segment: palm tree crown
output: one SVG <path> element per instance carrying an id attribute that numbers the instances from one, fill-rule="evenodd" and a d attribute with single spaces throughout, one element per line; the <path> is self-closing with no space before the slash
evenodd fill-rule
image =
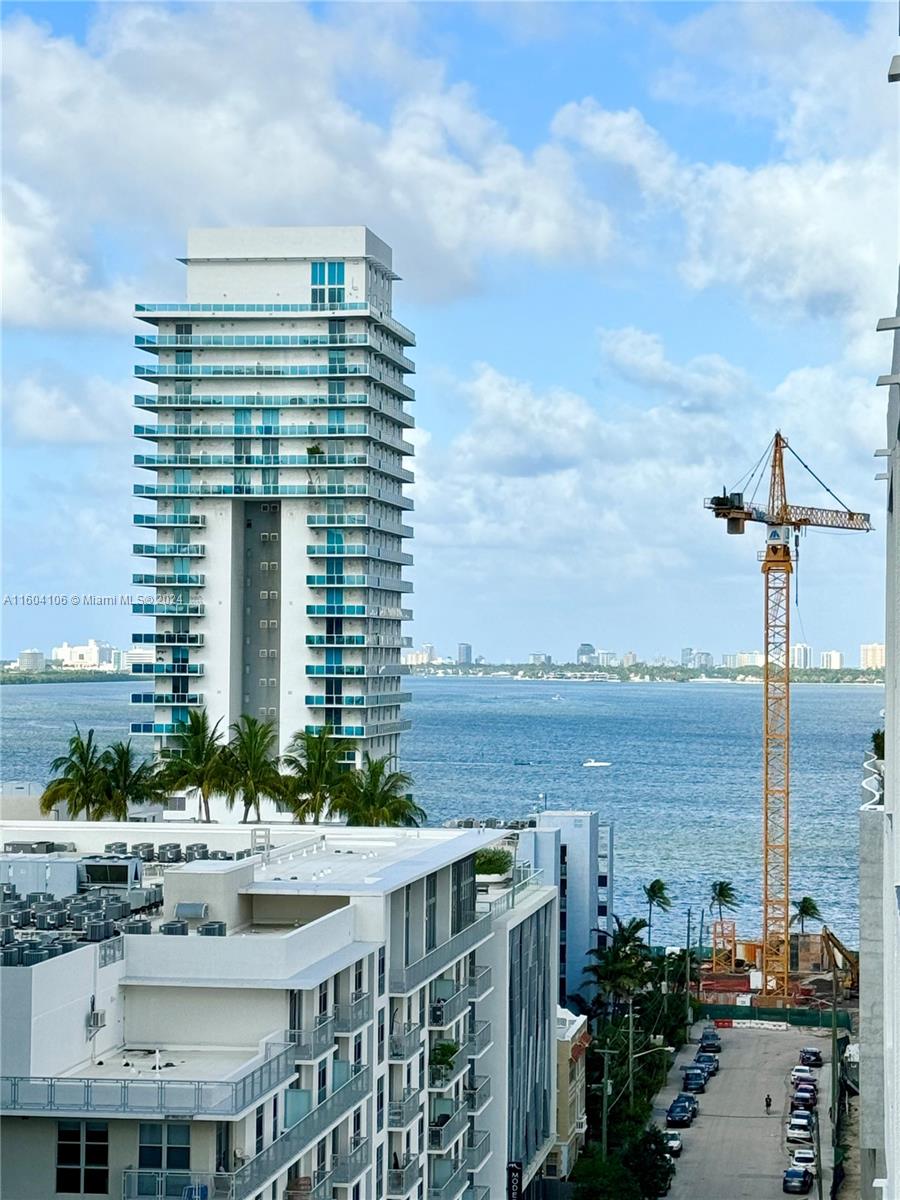
<path id="1" fill-rule="evenodd" d="M 199 816 L 205 823 L 210 821 L 209 799 L 216 791 L 227 791 L 227 762 L 220 728 L 221 720 L 212 727 L 205 709 L 188 711 L 188 726 L 174 737 L 175 755 L 167 759 L 162 770 L 162 778 L 167 789 L 195 792 L 198 798 Z"/>
<path id="2" fill-rule="evenodd" d="M 101 754 L 94 739 L 94 730 L 89 730 L 86 738 L 82 738 L 78 725 L 69 740 L 68 752 L 55 758 L 50 765 L 51 771 L 59 773 L 56 778 L 50 780 L 40 799 L 40 812 L 46 816 L 59 804 L 64 803 L 67 807 L 69 819 L 74 819 L 83 815 L 90 820 L 98 820 L 102 817 L 105 794 L 105 785 Z"/>
<path id="3" fill-rule="evenodd" d="M 672 905 L 672 901 L 669 895 L 666 883 L 662 879 L 656 878 L 648 885 L 644 885 L 643 889 L 648 906 L 647 941 L 648 946 L 652 946 L 652 920 L 654 906 L 663 912 L 669 911 Z"/>
<path id="4" fill-rule="evenodd" d="M 818 921 L 824 920 L 822 914 L 815 900 L 808 896 L 804 896 L 792 902 L 795 912 L 791 919 L 791 924 L 799 922 L 801 935 L 805 932 L 804 926 L 805 920 Z"/>
<path id="5" fill-rule="evenodd" d="M 332 736 L 330 727 L 326 726 L 317 734 L 301 731 L 294 734 L 282 759 L 290 774 L 282 775 L 281 794 L 284 801 L 294 812 L 297 819 L 319 822 L 327 811 L 341 809 L 340 799 L 348 774 L 344 755 L 351 749 L 351 743 Z"/>
<path id="6" fill-rule="evenodd" d="M 225 793 L 227 805 L 231 808 L 239 794 L 244 808 L 242 823 L 246 823 L 251 810 L 255 810 L 256 820 L 260 820 L 260 799 L 279 797 L 281 783 L 275 751 L 276 737 L 273 722 L 243 715 L 231 727 L 233 736 L 226 750 L 226 778 Z"/>
<path id="7" fill-rule="evenodd" d="M 117 821 L 128 821 L 131 805 L 157 802 L 166 794 L 161 779 L 160 768 L 156 763 L 137 759 L 130 739 L 126 742 L 116 742 L 109 746 L 100 757 L 104 789 L 101 817 Z"/>
<path id="8" fill-rule="evenodd" d="M 427 815 L 414 801 L 408 790 L 412 784 L 412 778 L 407 773 L 388 770 L 390 756 L 373 759 L 365 752 L 362 767 L 346 775 L 341 803 L 348 825 L 369 826 L 418 826 L 427 819 Z"/>
<path id="9" fill-rule="evenodd" d="M 720 880 L 712 883 L 711 888 L 711 898 L 709 908 L 711 912 L 718 908 L 719 920 L 723 920 L 723 909 L 733 910 L 737 908 L 739 903 L 737 894 L 731 881 L 725 880 Z"/>

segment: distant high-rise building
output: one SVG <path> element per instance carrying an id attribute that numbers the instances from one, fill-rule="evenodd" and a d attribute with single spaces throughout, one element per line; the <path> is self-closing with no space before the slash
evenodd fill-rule
<path id="1" fill-rule="evenodd" d="M 435 649 L 433 644 L 429 643 L 423 643 L 422 648 L 422 652 L 425 657 L 425 662 L 430 663 L 434 661 L 435 657 Z"/>
<path id="2" fill-rule="evenodd" d="M 96 669 L 112 662 L 113 647 L 109 643 L 99 642 L 95 639 L 89 639 L 85 645 L 71 645 L 65 642 L 51 650 L 51 659 L 59 662 L 64 669 Z"/>
<path id="3" fill-rule="evenodd" d="M 638 657 L 634 651 L 628 651 L 622 658 L 622 666 L 628 668 L 634 665 L 638 662 Z"/>
<path id="4" fill-rule="evenodd" d="M 618 657 L 615 652 L 607 650 L 602 650 L 597 653 L 598 666 L 606 667 L 615 666 L 618 662 Z"/>
<path id="5" fill-rule="evenodd" d="M 814 666 L 813 659 L 813 649 L 810 645 L 800 642 L 793 644 L 791 651 L 791 666 L 796 669 L 810 669 Z"/>
<path id="6" fill-rule="evenodd" d="M 576 656 L 576 663 L 580 665 L 595 665 L 596 661 L 596 654 L 595 647 L 589 643 L 581 643 L 578 648 Z"/>
<path id="7" fill-rule="evenodd" d="M 755 666 L 764 666 L 765 660 L 764 654 L 760 651 L 739 651 L 736 657 L 736 667 Z"/>
<path id="8" fill-rule="evenodd" d="M 458 644 L 457 659 L 457 664 L 463 666 L 467 666 L 472 664 L 473 658 L 471 644 L 462 642 Z"/>
<path id="9" fill-rule="evenodd" d="M 684 647 L 681 651 L 681 663 L 682 667 L 689 667 L 693 666 L 693 660 L 694 652 L 692 647 Z"/>
<path id="10" fill-rule="evenodd" d="M 723 654 L 722 656 L 721 663 L 722 667 L 727 668 L 736 668 L 738 664 L 736 654 Z"/>
<path id="11" fill-rule="evenodd" d="M 26 649 L 19 652 L 17 661 L 18 665 L 18 670 L 28 672 L 43 672 L 45 669 L 45 656 L 42 651 L 35 649 Z"/>
<path id="12" fill-rule="evenodd" d="M 705 669 L 712 668 L 714 664 L 713 657 L 711 653 L 703 651 L 695 651 L 693 664 L 696 669 Z"/>
<path id="13" fill-rule="evenodd" d="M 829 651 L 823 651 L 820 656 L 820 669 L 838 670 L 844 667 L 844 657 L 843 653 L 837 650 L 831 650 Z"/>
<path id="14" fill-rule="evenodd" d="M 860 645 L 860 667 L 863 669 L 885 669 L 885 644 L 879 643 L 871 643 Z"/>
<path id="15" fill-rule="evenodd" d="M 536 665 L 547 666 L 552 665 L 552 657 L 550 654 L 542 652 L 534 652 L 529 657 L 529 663 L 532 665 Z"/>

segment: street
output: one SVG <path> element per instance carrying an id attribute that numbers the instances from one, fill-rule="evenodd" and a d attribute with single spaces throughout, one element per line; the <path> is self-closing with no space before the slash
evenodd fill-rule
<path id="1" fill-rule="evenodd" d="M 740 1028 L 721 1028 L 722 1049 L 719 1072 L 710 1079 L 706 1092 L 699 1096 L 700 1112 L 691 1127 L 681 1130 L 684 1146 L 670 1194 L 672 1200 L 771 1200 L 782 1195 L 782 1173 L 789 1164 L 784 1138 L 790 1098 L 789 1077 L 802 1045 L 817 1045 L 827 1063 L 820 1074 L 820 1100 L 823 1116 L 823 1155 L 829 1139 L 827 1120 L 830 1040 L 809 1029 Z M 666 1108 L 681 1086 L 680 1067 L 694 1057 L 702 1025 L 696 1025 L 693 1034 L 694 1042 L 680 1051 L 663 1092 L 657 1097 L 653 1120 L 664 1129 Z M 767 1092 L 773 1097 L 772 1114 L 766 1117 L 764 1102 Z M 823 1196 L 829 1195 L 830 1173 L 823 1175 Z M 815 1185 L 810 1196 L 817 1197 Z"/>

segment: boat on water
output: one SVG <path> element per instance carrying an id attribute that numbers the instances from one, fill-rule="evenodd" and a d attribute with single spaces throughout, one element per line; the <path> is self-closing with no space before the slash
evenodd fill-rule
<path id="1" fill-rule="evenodd" d="M 610 762 L 601 761 L 591 758 L 584 761 L 582 766 L 586 768 L 592 768 L 607 767 L 612 766 Z"/>
<path id="2" fill-rule="evenodd" d="M 555 694 L 550 698 L 554 701 L 560 701 L 564 698 L 559 694 Z"/>

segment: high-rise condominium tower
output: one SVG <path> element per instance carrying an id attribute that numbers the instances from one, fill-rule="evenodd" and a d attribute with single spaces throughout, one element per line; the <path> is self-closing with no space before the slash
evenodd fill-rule
<path id="1" fill-rule="evenodd" d="M 412 504 L 402 490 L 414 477 L 401 464 L 414 450 L 402 434 L 415 423 L 404 408 L 414 394 L 404 381 L 414 364 L 403 353 L 415 336 L 392 317 L 392 249 L 363 227 L 192 230 L 187 241 L 187 303 L 137 304 L 135 316 L 155 327 L 135 343 L 153 357 L 135 373 L 157 387 L 154 394 L 136 396 L 136 407 L 156 414 L 156 423 L 136 425 L 135 434 L 153 444 L 134 461 L 153 474 L 134 489 L 139 498 L 155 501 L 156 510 L 135 515 L 135 525 L 155 539 L 134 546 L 152 564 L 133 579 L 136 586 L 154 590 L 134 611 L 156 617 L 155 632 L 135 634 L 133 641 L 154 645 L 156 662 L 136 664 L 135 673 L 152 675 L 153 689 L 134 698 L 154 714 L 132 725 L 132 732 L 153 733 L 161 749 L 198 706 L 226 728 L 243 714 L 275 721 L 281 750 L 296 731 L 329 728 L 373 756 L 396 754 L 406 693 L 401 691 L 401 622 L 410 617 L 401 596 L 412 588 L 400 575 L 411 559 L 402 544 L 413 532 L 402 518 Z"/>

